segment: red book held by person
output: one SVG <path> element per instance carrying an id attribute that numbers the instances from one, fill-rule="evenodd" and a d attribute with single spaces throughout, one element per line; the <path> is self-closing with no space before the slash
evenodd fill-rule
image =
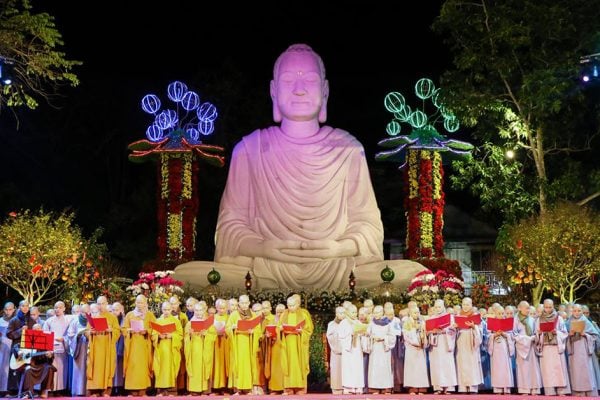
<path id="1" fill-rule="evenodd" d="M 237 331 L 248 331 L 253 329 L 261 323 L 261 316 L 257 316 L 257 317 L 251 319 L 243 320 L 238 320 L 237 325 Z"/>
<path id="2" fill-rule="evenodd" d="M 210 317 L 205 320 L 201 321 L 195 321 L 197 320 L 190 321 L 191 323 L 191 330 L 194 332 L 199 332 L 207 330 L 213 325 L 214 321 L 214 317 L 212 314 Z"/>
<path id="3" fill-rule="evenodd" d="M 472 314 L 474 315 L 467 316 L 455 315 L 454 319 L 456 324 L 459 329 L 467 329 L 471 328 L 465 323 L 469 322 L 473 322 L 476 326 L 481 324 L 481 316 L 478 314 Z"/>
<path id="4" fill-rule="evenodd" d="M 426 327 L 426 331 L 431 331 L 437 328 L 438 329 L 443 329 L 449 326 L 450 326 L 451 318 L 450 313 L 449 315 L 448 313 L 438 317 L 431 317 L 425 321 Z"/>
<path id="5" fill-rule="evenodd" d="M 265 328 L 265 330 L 269 337 L 275 337 L 277 336 L 277 332 L 276 325 L 267 325 Z"/>
<path id="6" fill-rule="evenodd" d="M 302 321 L 295 325 L 291 325 L 285 324 L 282 325 L 282 329 L 284 333 L 290 333 L 297 334 L 303 328 L 305 324 L 305 320 L 302 320 Z"/>
<path id="7" fill-rule="evenodd" d="M 172 333 L 176 331 L 176 327 L 175 323 L 162 324 L 151 321 L 150 322 L 152 329 L 156 331 L 160 334 L 167 334 Z"/>
<path id="8" fill-rule="evenodd" d="M 90 325 L 95 331 L 99 332 L 103 332 L 107 330 L 108 330 L 108 323 L 106 318 L 104 317 L 90 317 L 92 318 L 88 318 Z"/>
<path id="9" fill-rule="evenodd" d="M 491 331 L 499 331 L 508 332 L 514 330 L 514 318 L 495 318 L 487 317 L 487 329 Z"/>
<path id="10" fill-rule="evenodd" d="M 555 330 L 556 328 L 557 323 L 557 319 L 553 320 L 555 321 L 545 322 L 540 322 L 540 331 L 543 332 L 551 332 Z"/>

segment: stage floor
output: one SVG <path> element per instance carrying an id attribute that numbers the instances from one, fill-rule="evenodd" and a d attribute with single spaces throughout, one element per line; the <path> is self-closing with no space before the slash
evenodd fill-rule
<path id="1" fill-rule="evenodd" d="M 411 400 L 415 399 L 424 400 L 514 400 L 518 399 L 522 400 L 549 399 L 553 396 L 535 396 L 513 395 L 496 395 L 483 393 L 475 395 L 456 394 L 436 395 L 432 394 L 418 395 L 401 394 L 371 395 L 364 394 L 358 395 L 337 395 L 322 393 L 307 393 L 309 394 L 299 396 L 295 395 L 263 395 L 259 396 L 255 395 L 210 395 L 201 397 L 219 400 L 230 400 L 242 398 L 250 400 L 271 400 L 278 397 L 282 397 L 291 400 L 335 400 L 339 399 L 366 400 L 376 400 L 380 399 L 391 400 Z M 165 400 L 186 398 L 191 396 L 145 396 L 143 397 L 101 397 L 105 399 L 146 399 L 149 397 L 157 397 Z M 85 397 L 50 397 L 50 399 L 72 400 L 74 398 L 79 398 L 83 399 Z M 579 397 L 569 396 L 569 399 L 590 399 L 590 397 Z"/>

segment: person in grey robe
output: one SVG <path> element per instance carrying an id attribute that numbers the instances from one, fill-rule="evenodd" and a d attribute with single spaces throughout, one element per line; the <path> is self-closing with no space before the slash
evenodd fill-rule
<path id="1" fill-rule="evenodd" d="M 521 301 L 518 306 L 518 311 L 515 317 L 515 328 L 514 333 L 516 360 L 516 380 L 517 390 L 519 394 L 540 394 L 542 384 L 539 360 L 535 352 L 535 321 L 530 314 L 530 305 L 525 301 Z"/>
<path id="2" fill-rule="evenodd" d="M 89 343 L 85 333 L 88 324 L 87 317 L 90 311 L 89 306 L 86 304 L 81 307 L 81 311 L 77 317 L 72 320 L 68 328 L 67 333 L 69 351 L 73 359 L 73 366 L 71 378 L 71 396 L 85 396 L 87 379 L 86 372 L 88 345 Z"/>
<path id="3" fill-rule="evenodd" d="M 566 323 L 569 334 L 566 345 L 567 347 L 568 365 L 572 394 L 575 396 L 587 396 L 598 397 L 598 363 L 593 361 L 596 357 L 595 350 L 595 344 L 600 338 L 600 333 L 582 313 L 582 307 L 578 304 L 574 304 L 572 310 L 572 314 Z"/>

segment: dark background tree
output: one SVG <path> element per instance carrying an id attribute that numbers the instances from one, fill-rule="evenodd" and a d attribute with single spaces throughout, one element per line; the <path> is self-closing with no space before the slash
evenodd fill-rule
<path id="1" fill-rule="evenodd" d="M 592 148 L 598 149 L 598 107 L 590 102 L 578 81 L 580 56 L 598 51 L 598 27 L 592 15 L 596 16 L 600 1 L 566 0 L 539 0 L 474 1 L 448 0 L 443 4 L 440 15 L 434 23 L 434 30 L 443 35 L 453 55 L 454 68 L 443 75 L 442 85 L 450 90 L 449 100 L 462 122 L 474 127 L 473 135 L 488 146 L 481 149 L 476 162 L 459 165 L 460 174 L 454 181 L 457 188 L 467 188 L 471 178 L 483 179 L 487 184 L 470 187 L 489 209 L 504 207 L 502 196 L 512 190 L 512 199 L 536 197 L 536 209 L 543 213 L 548 204 L 559 198 L 571 198 L 598 190 L 587 183 L 597 164 L 591 164 Z M 518 209 L 504 210 L 505 217 L 513 220 L 534 211 L 529 202 L 521 203 Z M 498 160 L 498 148 L 504 151 L 513 150 L 516 155 L 516 166 L 509 167 Z M 515 179 L 520 180 L 518 192 L 514 190 Z M 499 173 L 505 179 L 496 179 Z M 586 155 L 576 154 L 586 150 Z"/>
<path id="2" fill-rule="evenodd" d="M 30 108 L 37 108 L 40 99 L 50 100 L 57 95 L 58 86 L 67 85 L 76 86 L 79 82 L 77 76 L 72 72 L 73 68 L 82 62 L 67 59 L 65 52 L 58 50 L 63 46 L 62 36 L 55 24 L 54 17 L 45 12 L 35 13 L 29 0 L 0 0 L 0 61 L 3 65 L 3 73 L 11 75 L 12 81 L 10 85 L 0 86 L 0 110 L 4 105 L 11 106 L 20 106 L 24 105 Z"/>

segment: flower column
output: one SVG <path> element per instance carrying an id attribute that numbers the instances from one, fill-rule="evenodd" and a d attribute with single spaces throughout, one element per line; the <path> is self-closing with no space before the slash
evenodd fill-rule
<path id="1" fill-rule="evenodd" d="M 198 163 L 192 152 L 162 152 L 160 156 L 158 180 L 158 186 L 159 190 L 157 215 L 159 223 L 158 242 L 158 258 L 162 260 L 175 260 L 180 261 L 193 259 L 195 248 L 196 217 L 199 207 L 197 188 L 195 183 L 198 173 Z"/>
<path id="2" fill-rule="evenodd" d="M 416 149 L 408 151 L 408 167 L 405 174 L 407 192 L 405 198 L 405 208 L 407 212 L 407 258 L 412 259 L 422 257 L 443 257 L 443 248 L 444 244 L 442 235 L 443 223 L 444 196 L 443 189 L 443 167 L 440 153 L 436 151 Z"/>

